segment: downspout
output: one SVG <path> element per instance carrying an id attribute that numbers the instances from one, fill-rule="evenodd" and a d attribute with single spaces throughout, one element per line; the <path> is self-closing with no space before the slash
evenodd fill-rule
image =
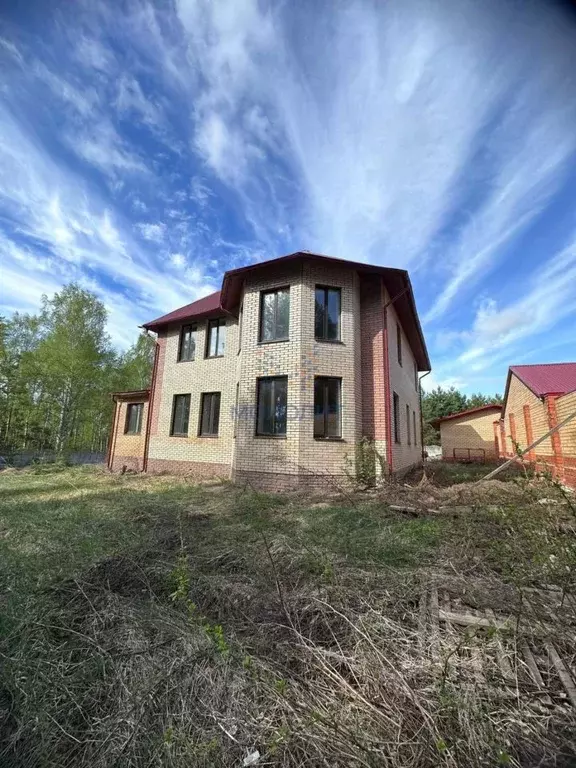
<path id="1" fill-rule="evenodd" d="M 117 431 L 119 415 L 119 409 L 117 400 L 114 395 L 113 397 L 115 405 L 109 440 L 107 460 L 107 465 L 109 470 L 112 470 L 112 468 Z"/>
<path id="2" fill-rule="evenodd" d="M 147 472 L 148 466 L 148 459 L 150 436 L 152 415 L 154 402 L 159 352 L 159 344 L 156 340 L 155 353 L 152 374 L 151 390 L 149 396 L 147 419 L 145 437 L 142 467 L 142 472 Z"/>
<path id="3" fill-rule="evenodd" d="M 385 304 L 385 288 L 383 279 L 381 279 L 381 288 L 383 324 L 383 367 L 386 407 L 385 410 L 385 426 L 387 462 L 389 475 L 393 472 L 392 438 L 391 415 L 391 395 L 388 334 L 387 319 L 387 306 L 392 303 L 394 299 Z"/>
<path id="4" fill-rule="evenodd" d="M 431 373 L 431 371 L 426 371 L 418 380 L 419 399 L 420 411 L 420 423 L 421 431 L 420 435 L 421 439 L 422 459 L 423 463 L 424 463 L 426 457 L 425 455 L 426 453 L 424 445 L 424 439 L 423 430 L 424 422 L 423 418 L 422 401 L 422 388 L 421 383 L 422 379 Z"/>

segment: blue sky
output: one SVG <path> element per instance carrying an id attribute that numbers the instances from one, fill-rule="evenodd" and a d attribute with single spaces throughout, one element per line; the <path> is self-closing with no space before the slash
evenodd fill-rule
<path id="1" fill-rule="evenodd" d="M 134 341 L 139 324 L 218 288 L 225 269 L 303 249 L 410 270 L 434 369 L 430 384 L 456 385 L 468 391 L 502 392 L 508 364 L 576 360 L 576 14 L 560 3 L 494 0 L 283 2 L 177 0 L 173 2 L 128 1 L 44 2 L 4 2 L 0 27 L 0 240 L 2 312 L 36 311 L 42 298 L 73 279 L 96 292 L 108 307 L 112 340 L 122 348 Z"/>

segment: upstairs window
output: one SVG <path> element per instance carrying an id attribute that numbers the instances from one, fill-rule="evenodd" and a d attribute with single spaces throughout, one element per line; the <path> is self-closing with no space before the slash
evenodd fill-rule
<path id="1" fill-rule="evenodd" d="M 340 378 L 316 377 L 314 381 L 314 438 L 341 438 L 341 382 Z"/>
<path id="2" fill-rule="evenodd" d="M 413 429 L 414 441 L 414 445 L 417 445 L 417 439 L 416 420 L 416 414 L 414 410 L 413 413 Z"/>
<path id="3" fill-rule="evenodd" d="M 175 395 L 173 399 L 173 404 L 170 435 L 174 436 L 188 436 L 189 417 L 190 409 L 190 394 L 183 394 L 179 395 Z"/>
<path id="4" fill-rule="evenodd" d="M 418 363 L 414 362 L 414 378 L 415 388 L 417 392 L 419 387 L 418 374 L 418 369 L 417 364 Z"/>
<path id="5" fill-rule="evenodd" d="M 191 324 L 182 326 L 180 335 L 178 355 L 178 362 L 189 361 L 193 361 L 195 358 L 195 354 L 197 338 L 197 324 Z"/>
<path id="6" fill-rule="evenodd" d="M 398 393 L 393 392 L 393 409 L 394 431 L 394 437 L 395 443 L 400 443 L 400 406 Z"/>
<path id="7" fill-rule="evenodd" d="M 219 424 L 220 404 L 221 392 L 214 392 L 212 393 L 203 393 L 201 400 L 201 413 L 200 428 L 199 432 L 200 436 L 209 436 L 214 437 L 218 435 Z"/>
<path id="8" fill-rule="evenodd" d="M 206 357 L 209 358 L 220 357 L 224 356 L 226 333 L 226 321 L 224 317 L 208 321 L 207 336 Z"/>
<path id="9" fill-rule="evenodd" d="M 286 436 L 287 424 L 287 397 L 288 379 L 286 375 L 281 377 L 267 377 L 258 379 L 257 406 L 257 417 L 256 434 L 260 436 L 282 437 Z"/>
<path id="10" fill-rule="evenodd" d="M 316 286 L 315 293 L 315 335 L 316 339 L 330 341 L 340 341 L 341 292 L 340 288 L 332 288 L 320 286 Z"/>
<path id="11" fill-rule="evenodd" d="M 402 366 L 402 332 L 399 323 L 396 323 L 397 335 L 397 357 L 399 365 Z"/>
<path id="12" fill-rule="evenodd" d="M 125 434 L 140 434 L 141 431 L 144 403 L 132 403 L 127 405 L 125 429 Z"/>
<path id="13" fill-rule="evenodd" d="M 259 342 L 266 342 L 288 340 L 289 336 L 290 292 L 288 287 L 280 289 L 276 289 L 262 292 L 260 300 L 260 321 Z"/>

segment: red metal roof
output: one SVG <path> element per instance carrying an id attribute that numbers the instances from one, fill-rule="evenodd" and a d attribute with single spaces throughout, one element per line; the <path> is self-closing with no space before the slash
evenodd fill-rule
<path id="1" fill-rule="evenodd" d="M 431 422 L 433 424 L 438 424 L 445 421 L 460 418 L 465 416 L 482 412 L 487 412 L 491 410 L 501 412 L 502 406 L 499 404 L 494 403 L 469 409 L 447 416 L 436 419 Z"/>
<path id="2" fill-rule="evenodd" d="M 511 366 L 510 372 L 517 376 L 538 398 L 548 394 L 564 394 L 576 390 L 576 362 Z"/>
<path id="3" fill-rule="evenodd" d="M 220 296 L 221 292 L 217 291 L 209 295 L 177 309 L 143 325 L 144 328 L 154 331 L 159 327 L 189 319 L 199 319 L 223 312 L 220 305 Z"/>

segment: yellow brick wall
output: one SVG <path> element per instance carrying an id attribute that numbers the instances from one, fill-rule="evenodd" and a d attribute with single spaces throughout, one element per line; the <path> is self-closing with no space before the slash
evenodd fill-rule
<path id="1" fill-rule="evenodd" d="M 499 415 L 497 411 L 489 411 L 489 412 L 466 415 L 458 419 L 452 419 L 441 423 L 440 428 L 442 452 L 443 458 L 454 459 L 456 449 L 456 458 L 463 457 L 469 448 L 473 458 L 481 456 L 480 452 L 484 450 L 486 459 L 496 457 L 496 449 L 494 439 L 494 421 L 498 420 Z"/>
<path id="2" fill-rule="evenodd" d="M 205 358 L 207 321 L 201 321 L 198 325 L 198 330 L 195 360 L 187 362 L 177 362 L 180 333 L 180 327 L 174 327 L 166 332 L 166 348 L 162 380 L 157 384 L 161 389 L 158 419 L 158 434 L 150 436 L 149 455 L 150 460 L 180 461 L 231 464 L 233 452 L 234 410 L 237 375 L 236 370 L 238 351 L 238 320 L 230 316 L 226 320 L 226 341 L 223 358 Z M 221 392 L 221 398 L 218 437 L 198 437 L 200 418 L 201 396 L 203 392 Z M 173 401 L 175 394 L 191 394 L 188 438 L 170 436 Z"/>
<path id="3" fill-rule="evenodd" d="M 393 471 L 401 471 L 421 461 L 422 451 L 420 427 L 420 411 L 419 394 L 415 384 L 414 367 L 414 357 L 405 334 L 402 329 L 402 365 L 398 363 L 396 326 L 398 319 L 393 303 L 387 309 L 389 359 L 392 417 L 391 415 L 392 437 Z M 400 405 L 400 443 L 395 443 L 394 438 L 393 392 L 398 393 Z M 406 404 L 410 407 L 410 444 L 408 444 L 408 430 L 406 422 Z M 414 411 L 416 415 L 416 442 L 413 433 L 413 415 Z M 389 301 L 390 297 L 386 294 L 385 301 Z"/>
<path id="4" fill-rule="evenodd" d="M 148 413 L 148 402 L 141 399 L 135 398 L 130 400 L 120 401 L 117 403 L 116 418 L 116 433 L 112 448 L 114 455 L 114 464 L 122 463 L 121 459 L 132 457 L 139 460 L 138 469 L 141 469 L 141 460 L 144 454 L 145 433 Z M 128 404 L 144 402 L 141 430 L 140 434 L 134 435 L 125 434 L 127 410 Z"/>
<path id="5" fill-rule="evenodd" d="M 576 417 L 559 431 L 563 456 L 572 458 L 576 458 Z M 576 411 L 576 391 L 560 397 L 556 399 L 557 418 L 559 424 L 569 416 Z"/>
<path id="6" fill-rule="evenodd" d="M 504 420 L 506 439 L 506 448 L 508 453 L 514 452 L 510 435 L 510 414 L 514 414 L 514 419 L 516 427 L 516 439 L 522 451 L 528 447 L 523 409 L 523 405 L 529 405 L 534 441 L 544 434 L 549 430 L 547 413 L 545 403 L 539 398 L 516 376 L 512 373 L 504 416 Z M 536 448 L 538 454 L 548 455 L 552 453 L 552 447 L 549 437 Z"/>

